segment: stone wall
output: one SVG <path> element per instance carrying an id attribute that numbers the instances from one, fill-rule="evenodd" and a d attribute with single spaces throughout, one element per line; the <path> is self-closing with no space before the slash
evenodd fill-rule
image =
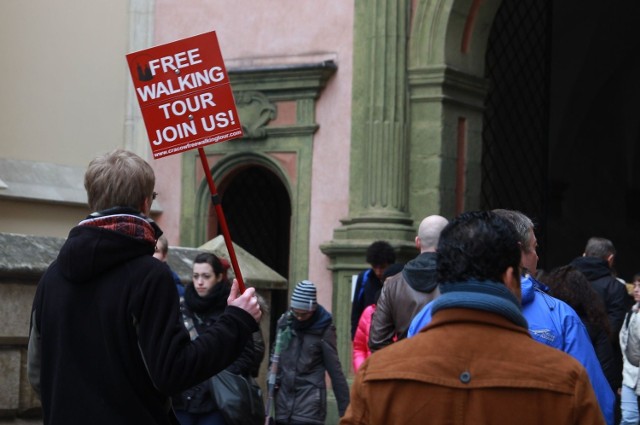
<path id="1" fill-rule="evenodd" d="M 40 423 L 40 402 L 28 383 L 26 371 L 26 360 L 31 306 L 38 280 L 46 268 L 55 258 L 64 238 L 38 237 L 4 233 L 0 233 L 0 384 L 0 423 Z"/>

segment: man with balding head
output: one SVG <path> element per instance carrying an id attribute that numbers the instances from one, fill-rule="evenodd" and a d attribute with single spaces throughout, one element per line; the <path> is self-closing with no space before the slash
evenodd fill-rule
<path id="1" fill-rule="evenodd" d="M 448 224 L 448 220 L 438 215 L 432 215 L 423 219 L 419 226 L 418 233 L 415 239 L 415 244 L 420 253 L 417 257 L 406 264 L 401 272 L 388 278 L 385 282 L 372 319 L 369 336 L 369 348 L 373 352 L 391 344 L 395 339 L 399 340 L 405 338 L 413 316 L 425 305 L 439 294 L 435 278 L 436 264 L 436 249 L 442 229 Z"/>

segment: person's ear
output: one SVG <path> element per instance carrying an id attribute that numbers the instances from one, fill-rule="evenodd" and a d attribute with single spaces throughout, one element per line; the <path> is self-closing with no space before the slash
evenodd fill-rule
<path id="1" fill-rule="evenodd" d="M 143 214 L 148 216 L 150 213 L 151 208 L 152 200 L 151 198 L 145 198 L 145 199 L 140 209 L 140 210 Z"/>
<path id="2" fill-rule="evenodd" d="M 420 252 L 421 248 L 421 244 L 420 239 L 417 235 L 415 238 L 415 245 L 416 247 Z"/>
<path id="3" fill-rule="evenodd" d="M 614 263 L 614 254 L 610 254 L 606 259 L 607 262 L 610 268 L 612 268 Z"/>
<path id="4" fill-rule="evenodd" d="M 506 287 L 515 295 L 519 302 L 521 301 L 521 284 L 519 276 L 514 268 L 510 266 L 505 271 L 502 276 L 502 280 Z"/>

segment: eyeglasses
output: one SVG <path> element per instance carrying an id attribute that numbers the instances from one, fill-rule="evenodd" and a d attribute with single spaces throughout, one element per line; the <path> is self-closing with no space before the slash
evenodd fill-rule
<path id="1" fill-rule="evenodd" d="M 301 320 L 305 320 L 309 318 L 313 313 L 313 311 L 302 311 L 291 309 L 290 310 L 291 313 L 296 319 Z"/>
<path id="2" fill-rule="evenodd" d="M 158 193 L 154 191 L 152 194 L 152 200 L 155 200 L 158 195 Z"/>

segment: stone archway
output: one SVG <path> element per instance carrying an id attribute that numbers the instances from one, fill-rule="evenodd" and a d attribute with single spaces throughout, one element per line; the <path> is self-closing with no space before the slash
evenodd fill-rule
<path id="1" fill-rule="evenodd" d="M 635 235 L 640 226 L 637 210 L 640 181 L 636 174 L 638 127 L 632 117 L 639 91 L 636 77 L 640 61 L 629 53 L 638 42 L 633 36 L 632 16 L 637 16 L 640 5 L 627 1 L 618 8 L 603 8 L 594 2 L 551 2 L 552 35 L 549 106 L 549 130 L 538 136 L 538 141 L 547 138 L 548 149 L 535 154 L 548 163 L 537 161 L 538 167 L 534 178 L 542 186 L 534 189 L 547 207 L 540 209 L 527 208 L 527 203 L 501 199 L 493 202 L 483 201 L 481 191 L 485 101 L 489 87 L 485 78 L 488 39 L 498 10 L 504 2 L 500 0 L 450 0 L 428 1 L 415 0 L 409 44 L 410 140 L 411 161 L 410 212 L 423 211 L 452 215 L 460 211 L 498 206 L 521 209 L 545 227 L 542 237 L 541 267 L 551 268 L 564 264 L 581 253 L 589 236 L 605 236 L 615 243 L 619 253 L 617 266 L 621 276 L 630 279 L 637 268 L 636 260 L 640 247 Z M 534 167 L 528 151 L 503 155 L 493 167 L 500 167 L 509 162 L 522 169 Z M 498 178 L 516 187 L 532 176 L 505 177 Z M 523 2 L 513 1 L 514 7 L 526 7 Z M 518 139 L 512 133 L 508 140 Z M 522 96 L 516 89 L 513 96 Z"/>
<path id="2" fill-rule="evenodd" d="M 222 205 L 230 233 L 235 242 L 282 276 L 287 277 L 289 273 L 289 257 L 291 214 L 291 201 L 287 190 L 278 176 L 265 167 L 257 165 L 253 165 L 235 170 L 221 183 L 220 190 Z M 209 239 L 222 233 L 217 220 L 211 220 L 208 230 Z M 213 210 L 210 216 L 216 216 Z"/>
<path id="3" fill-rule="evenodd" d="M 418 1 L 413 12 L 409 39 L 408 76 L 410 99 L 410 168 L 413 172 L 410 184 L 410 210 L 414 216 L 421 217 L 427 212 L 452 216 L 464 210 L 477 209 L 480 205 L 481 156 L 484 101 L 487 91 L 487 83 L 484 77 L 486 48 L 490 28 L 501 0 L 440 0 L 436 1 Z"/>
<path id="4" fill-rule="evenodd" d="M 230 235 L 234 243 L 241 247 L 287 280 L 291 273 L 290 267 L 292 203 L 288 187 L 280 174 L 274 171 L 271 163 L 261 156 L 250 159 L 245 154 L 222 163 L 215 174 L 220 182 L 218 192 L 221 198 L 221 204 Z M 269 335 L 274 335 L 277 321 L 281 314 L 287 310 L 287 290 L 273 290 L 270 295 L 270 331 Z M 214 206 L 209 202 L 206 230 L 208 240 L 222 234 Z"/>

